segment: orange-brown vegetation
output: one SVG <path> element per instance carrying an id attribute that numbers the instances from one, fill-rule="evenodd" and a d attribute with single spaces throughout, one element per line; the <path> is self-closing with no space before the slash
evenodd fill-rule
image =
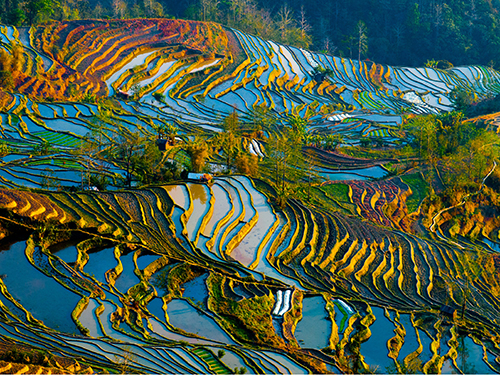
<path id="1" fill-rule="evenodd" d="M 44 221 L 55 220 L 61 223 L 66 223 L 75 219 L 68 213 L 67 213 L 43 195 L 34 193 L 16 190 L 2 189 L 0 191 L 0 208 L 9 210 L 15 214 L 27 218 L 39 221 Z"/>
<path id="2" fill-rule="evenodd" d="M 0 87 L 0 110 L 9 110 L 15 103 L 15 96 L 5 91 Z"/>
<path id="3" fill-rule="evenodd" d="M 0 344 L 0 371 L 5 374 L 36 373 L 48 374 L 52 373 L 63 374 L 90 374 L 95 372 L 91 367 L 79 363 L 74 359 L 66 357 L 56 356 L 18 344 L 5 342 Z"/>
<path id="4" fill-rule="evenodd" d="M 364 218 L 377 224 L 402 230 L 408 232 L 412 232 L 411 227 L 414 220 L 408 214 L 408 210 L 406 206 L 406 199 L 411 193 L 407 186 L 398 178 L 392 178 L 392 179 L 380 181 L 346 181 L 343 183 L 351 187 L 351 201 L 356 205 L 358 214 Z"/>
<path id="5" fill-rule="evenodd" d="M 192 21 L 161 19 L 131 19 L 129 20 L 86 20 L 55 22 L 38 26 L 34 32 L 35 48 L 41 55 L 53 59 L 53 65 L 49 68 L 41 69 L 32 61 L 32 69 L 16 66 L 12 72 L 13 83 L 20 93 L 26 94 L 38 100 L 77 100 L 89 95 L 107 95 L 107 87 L 103 79 L 124 62 L 128 61 L 139 52 L 171 46 L 180 46 L 186 57 L 199 55 L 209 58 L 218 55 L 229 56 L 228 39 L 224 30 L 217 24 Z M 0 94 L 0 108 L 6 108 L 4 95 Z"/>
<path id="6" fill-rule="evenodd" d="M 382 89 L 380 90 L 386 89 L 383 83 L 384 75 L 384 68 L 382 65 L 373 63 L 375 64 L 372 64 L 371 68 L 369 72 L 369 76 L 371 77 L 372 82 L 376 85 L 378 89 Z"/>
<path id="7" fill-rule="evenodd" d="M 443 212 L 438 218 L 437 224 L 443 232 L 453 236 L 459 235 L 475 239 L 484 236 L 489 238 L 495 241 L 499 241 L 500 215 L 498 208 L 500 201 L 500 197 L 499 193 L 489 187 L 485 187 L 483 191 L 466 199 L 465 204 L 460 204 L 467 194 L 465 191 L 456 191 L 451 194 L 445 194 L 441 197 L 437 197 L 424 203 L 422 207 L 423 224 L 428 227 L 432 224 L 432 218 L 442 209 L 456 205 L 458 206 L 448 211 Z"/>

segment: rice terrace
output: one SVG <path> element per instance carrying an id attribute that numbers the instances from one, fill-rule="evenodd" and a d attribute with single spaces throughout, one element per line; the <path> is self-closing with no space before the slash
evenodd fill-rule
<path id="1" fill-rule="evenodd" d="M 294 47 L 212 22 L 140 18 L 49 21 L 28 27 L 0 26 L 0 373 L 426 373 L 500 373 L 500 152 L 500 72 L 486 65 L 401 67 Z"/>

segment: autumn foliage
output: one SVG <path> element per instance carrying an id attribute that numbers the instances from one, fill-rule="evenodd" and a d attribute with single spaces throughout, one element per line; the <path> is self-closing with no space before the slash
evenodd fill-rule
<path id="1" fill-rule="evenodd" d="M 55 22 L 38 26 L 32 33 L 32 38 L 35 49 L 43 59 L 43 63 L 34 59 L 19 63 L 11 68 L 11 80 L 20 93 L 26 94 L 35 99 L 64 100 L 78 100 L 86 97 L 106 95 L 108 90 L 104 79 L 114 70 L 141 52 L 175 46 L 183 52 L 184 57 L 197 56 L 212 57 L 216 55 L 229 55 L 226 33 L 219 24 L 190 21 L 163 19 L 130 19 L 128 20 L 86 20 Z M 20 54 L 23 46 L 19 44 Z M 23 56 L 32 56 L 26 52 Z"/>

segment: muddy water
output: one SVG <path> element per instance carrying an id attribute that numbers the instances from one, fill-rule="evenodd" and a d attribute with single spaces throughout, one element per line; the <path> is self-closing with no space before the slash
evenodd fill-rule
<path id="1" fill-rule="evenodd" d="M 174 202 L 176 204 L 186 210 L 189 208 L 189 195 L 186 186 L 182 185 L 168 185 L 164 187 Z"/>
<path id="2" fill-rule="evenodd" d="M 210 207 L 209 199 L 210 201 L 210 194 L 207 186 L 200 184 L 192 184 L 188 184 L 191 194 L 193 202 L 193 210 L 191 215 L 187 223 L 186 228 L 188 233 L 188 237 L 190 241 L 194 241 L 200 229 L 200 227 L 205 216 L 208 212 Z"/>

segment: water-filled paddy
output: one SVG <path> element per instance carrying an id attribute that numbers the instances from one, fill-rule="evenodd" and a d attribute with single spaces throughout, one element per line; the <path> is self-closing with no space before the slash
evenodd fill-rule
<path id="1" fill-rule="evenodd" d="M 256 224 L 238 245 L 231 251 L 231 257 L 237 260 L 244 265 L 248 266 L 254 263 L 256 267 L 258 261 L 266 254 L 262 253 L 259 258 L 257 252 L 259 246 L 264 246 L 269 239 L 265 242 L 264 240 L 266 236 L 272 228 L 277 219 L 265 196 L 254 188 L 248 178 L 238 176 L 232 179 L 238 181 L 251 195 L 255 209 L 258 215 L 258 220 Z M 248 210 L 247 206 L 244 207 Z"/>
<path id="2" fill-rule="evenodd" d="M 116 279 L 114 284 L 117 289 L 123 293 L 124 293 L 131 287 L 137 284 L 140 281 L 134 273 L 135 265 L 133 261 L 133 257 L 134 253 L 132 251 L 126 255 L 119 256 L 123 267 L 122 273 Z"/>
<path id="3" fill-rule="evenodd" d="M 325 168 L 317 168 L 317 174 L 329 180 L 335 181 L 336 180 L 363 180 L 380 178 L 384 177 L 389 173 L 386 169 L 380 166 L 375 166 L 367 168 L 352 169 L 346 170 L 336 170 Z"/>
<path id="4" fill-rule="evenodd" d="M 189 194 L 186 186 L 184 185 L 166 185 L 164 187 L 174 202 L 176 204 L 181 207 L 185 210 L 188 209 L 190 203 Z"/>
<path id="5" fill-rule="evenodd" d="M 234 342 L 213 320 L 193 307 L 186 301 L 178 299 L 173 299 L 167 306 L 167 312 L 169 323 L 176 327 L 201 336 L 229 344 Z"/>
<path id="6" fill-rule="evenodd" d="M 47 127 L 55 131 L 64 131 L 69 132 L 75 134 L 79 136 L 85 136 L 90 130 L 85 124 L 77 120 L 70 121 L 63 119 L 47 119 L 43 121 Z M 36 130 L 30 130 L 31 133 Z M 42 131 L 46 129 L 41 128 Z"/>
<path id="7" fill-rule="evenodd" d="M 216 208 L 207 224 L 204 226 L 203 234 L 207 235 L 212 235 L 216 225 L 218 224 L 220 220 L 226 216 L 229 213 L 232 206 L 229 195 L 226 190 L 222 189 L 221 185 L 214 184 L 211 188 L 215 198 L 215 202 Z"/>
<path id="8" fill-rule="evenodd" d="M 78 254 L 78 251 L 75 245 L 69 245 L 69 244 L 63 247 L 61 246 L 55 246 L 50 248 L 50 250 L 52 254 L 57 256 L 63 261 L 68 264 L 76 262 Z"/>
<path id="9" fill-rule="evenodd" d="M 418 347 L 418 343 L 416 334 L 415 329 L 412 324 L 409 314 L 401 314 L 399 319 L 400 323 L 404 326 L 406 333 L 404 340 L 403 346 L 401 348 L 399 352 L 398 359 L 403 360 L 407 356 L 415 351 Z"/>
<path id="10" fill-rule="evenodd" d="M 393 360 L 387 356 L 388 352 L 387 345 L 388 340 L 395 336 L 394 330 L 395 326 L 390 320 L 385 317 L 383 308 L 372 306 L 372 311 L 376 318 L 375 322 L 369 327 L 372 334 L 368 341 L 362 343 L 360 348 L 361 354 L 365 357 L 365 361 L 368 365 L 377 366 L 381 369 L 384 369 L 393 364 Z"/>
<path id="11" fill-rule="evenodd" d="M 211 196 L 208 187 L 202 184 L 197 184 L 189 183 L 188 185 L 192 198 L 193 210 L 189 219 L 186 226 L 186 229 L 188 233 L 188 237 L 190 241 L 194 241 L 199 233 L 202 222 L 210 209 L 210 205 L 209 201 Z"/>
<path id="12" fill-rule="evenodd" d="M 302 306 L 302 318 L 297 325 L 295 332 L 295 336 L 301 347 L 308 348 L 321 349 L 329 346 L 329 339 L 331 332 L 332 325 L 329 316 L 324 299 L 320 296 L 313 297 L 307 297 L 303 299 Z"/>
<path id="13" fill-rule="evenodd" d="M 99 281 L 106 283 L 105 273 L 110 270 L 117 266 L 117 262 L 113 252 L 115 248 L 106 248 L 96 252 L 88 253 L 89 259 L 87 263 L 84 268 L 84 272 L 95 277 Z"/>
<path id="14" fill-rule="evenodd" d="M 136 261 L 137 262 L 137 266 L 139 270 L 143 270 L 150 264 L 161 257 L 160 255 L 154 254 L 146 254 L 138 257 Z"/>
<path id="15" fill-rule="evenodd" d="M 5 275 L 3 281 L 11 295 L 19 301 L 26 309 L 32 313 L 34 317 L 41 320 L 49 327 L 68 333 L 80 333 L 71 319 L 71 312 L 76 306 L 81 297 L 67 289 L 53 279 L 45 275 L 29 263 L 25 255 L 26 242 L 23 241 L 12 244 L 8 249 L 5 248 L 0 250 L 0 274 Z"/>
<path id="16" fill-rule="evenodd" d="M 164 62 L 163 65 L 159 68 L 158 72 L 151 77 L 141 81 L 139 83 L 141 87 L 144 87 L 151 83 L 169 70 L 177 61 L 178 60 L 172 60 L 174 61 Z"/>
<path id="17" fill-rule="evenodd" d="M 103 335 L 102 329 L 99 324 L 99 321 L 95 312 L 95 311 L 99 304 L 95 299 L 89 299 L 89 302 L 85 309 L 83 310 L 78 319 L 84 327 L 88 329 L 91 336 L 94 337 L 99 337 Z"/>
<path id="18" fill-rule="evenodd" d="M 475 373 L 479 374 L 492 373 L 492 369 L 483 361 L 483 348 L 479 345 L 475 344 L 473 340 L 469 337 L 464 336 L 460 336 L 458 339 L 459 346 L 457 348 L 458 356 L 456 360 L 459 370 L 466 374 L 468 373 L 470 374 Z"/>
<path id="19" fill-rule="evenodd" d="M 291 374 L 298 374 L 307 373 L 307 370 L 297 363 L 286 356 L 285 356 L 281 354 L 269 351 L 264 351 L 263 353 L 270 358 L 274 360 L 282 365 L 286 367 Z"/>
<path id="20" fill-rule="evenodd" d="M 153 50 L 145 53 L 140 54 L 134 58 L 128 63 L 126 64 L 115 72 L 106 80 L 106 84 L 108 88 L 110 96 L 111 95 L 115 92 L 111 85 L 125 72 L 129 69 L 130 69 L 138 65 L 142 65 L 145 61 L 148 56 L 157 51 Z"/>
<path id="21" fill-rule="evenodd" d="M 63 104 L 59 104 L 66 112 L 67 116 L 64 117 L 74 118 L 77 116 L 78 112 L 78 111 L 73 104 L 67 104 L 61 103 Z"/>
<path id="22" fill-rule="evenodd" d="M 418 329 L 418 331 L 421 343 L 422 343 L 423 349 L 422 353 L 420 354 L 418 358 L 423 362 L 421 363 L 425 363 L 431 359 L 433 355 L 432 351 L 430 346 L 432 342 L 432 340 L 427 333 L 420 329 Z"/>
<path id="23" fill-rule="evenodd" d="M 208 273 L 205 273 L 200 276 L 190 281 L 181 285 L 184 289 L 183 293 L 183 297 L 187 299 L 191 299 L 195 304 L 200 304 L 205 307 L 208 297 L 208 290 L 206 284 L 206 280 L 208 276 Z"/>

